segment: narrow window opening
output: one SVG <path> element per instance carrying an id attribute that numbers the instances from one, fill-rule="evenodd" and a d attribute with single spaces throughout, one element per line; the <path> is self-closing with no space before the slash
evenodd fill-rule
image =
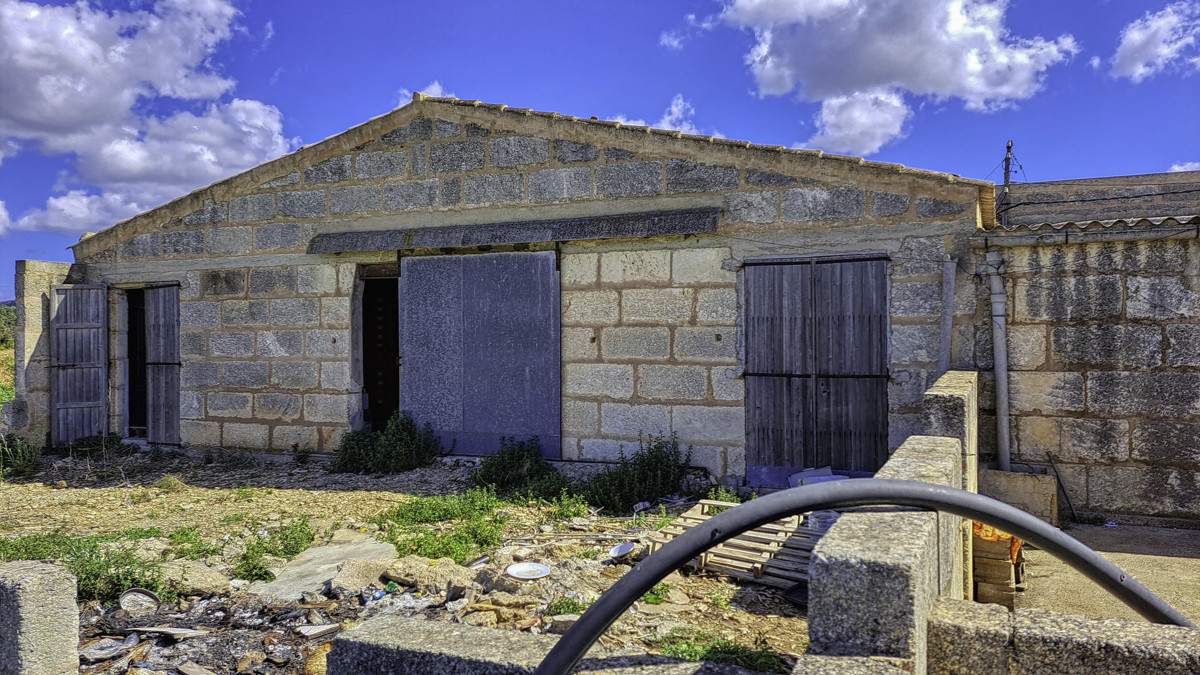
<path id="1" fill-rule="evenodd" d="M 364 419 L 368 429 L 382 429 L 389 419 L 399 408 L 399 333 L 398 280 L 394 278 L 364 280 L 362 323 L 363 364 L 364 386 L 366 393 Z"/>
<path id="2" fill-rule="evenodd" d="M 128 325 L 127 331 L 128 397 L 128 437 L 143 438 L 147 437 L 147 365 L 145 297 L 143 289 L 131 289 L 126 292 Z"/>

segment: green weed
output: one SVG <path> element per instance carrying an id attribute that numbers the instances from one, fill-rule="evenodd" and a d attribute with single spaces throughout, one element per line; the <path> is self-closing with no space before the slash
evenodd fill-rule
<path id="1" fill-rule="evenodd" d="M 27 560 L 62 560 L 64 564 L 77 578 L 77 593 L 80 600 L 97 600 L 106 604 L 116 600 L 120 593 L 131 587 L 141 587 L 155 592 L 164 600 L 172 600 L 175 596 L 163 585 L 161 563 L 139 559 L 130 545 L 102 545 L 117 541 L 161 536 L 161 531 L 156 528 L 126 530 L 115 534 L 75 537 L 59 532 L 0 539 L 0 561 Z"/>
<path id="2" fill-rule="evenodd" d="M 258 496 L 258 491 L 254 488 L 245 487 L 241 488 L 235 488 L 231 490 L 231 496 L 236 501 L 246 501 L 251 500 Z"/>
<path id="3" fill-rule="evenodd" d="M 587 559 L 593 559 L 597 557 L 601 554 L 601 550 L 597 548 L 591 548 L 578 553 L 576 557 Z"/>
<path id="4" fill-rule="evenodd" d="M 161 477 L 154 485 L 157 488 L 167 492 L 179 492 L 187 487 L 186 483 L 179 477 L 175 475 L 168 474 Z"/>
<path id="5" fill-rule="evenodd" d="M 429 465 L 443 450 L 439 439 L 434 433 L 430 423 L 419 428 L 408 411 L 400 411 L 393 415 L 382 432 L 350 432 L 343 437 L 331 468 L 333 472 L 352 473 L 362 472 L 386 474 L 402 472 Z"/>
<path id="6" fill-rule="evenodd" d="M 641 597 L 641 601 L 647 604 L 655 605 L 659 605 L 663 604 L 671 588 L 670 584 L 660 583 L 653 587 Z"/>
<path id="7" fill-rule="evenodd" d="M 690 450 L 686 455 L 681 451 L 676 437 L 672 433 L 670 437 L 649 437 L 639 441 L 639 449 L 627 457 L 622 450 L 617 465 L 590 479 L 581 490 L 588 503 L 602 508 L 609 514 L 627 513 L 638 503 L 683 491 L 691 456 Z"/>
<path id="8" fill-rule="evenodd" d="M 16 435 L 6 434 L 0 437 L 0 480 L 11 476 L 16 477 L 31 477 L 37 472 L 42 450 L 26 443 Z"/>
<path id="9" fill-rule="evenodd" d="M 222 517 L 220 522 L 225 523 L 237 523 L 242 522 L 246 520 L 246 515 L 242 513 L 236 513 L 232 514 L 229 514 Z"/>
<path id="10" fill-rule="evenodd" d="M 307 548 L 315 537 L 315 533 L 308 524 L 308 517 L 301 517 L 272 531 L 265 537 L 252 536 L 244 541 L 245 548 L 233 570 L 233 578 L 249 580 L 273 580 L 274 576 L 269 570 L 264 557 L 269 555 L 290 560 Z"/>
<path id="11" fill-rule="evenodd" d="M 510 437 L 501 437 L 499 452 L 484 459 L 479 469 L 471 476 L 476 485 L 491 486 L 500 494 L 518 496 L 528 500 L 552 500 L 571 487 L 571 481 L 556 470 L 542 455 L 539 439 L 535 436 L 525 441 L 518 441 Z"/>
<path id="12" fill-rule="evenodd" d="M 485 518 L 480 518 L 462 523 L 448 531 L 433 531 L 417 528 L 392 528 L 384 537 L 397 548 L 398 556 L 417 555 L 433 559 L 448 557 L 461 565 L 476 557 L 485 550 L 498 544 L 505 520 L 503 516 L 496 514 Z"/>
<path id="13" fill-rule="evenodd" d="M 420 497 L 391 509 L 378 518 L 376 522 L 381 525 L 389 523 L 402 526 L 407 526 L 455 520 L 468 520 L 490 515 L 503 504 L 492 488 L 474 488 L 461 495 L 451 495 Z"/>
<path id="14" fill-rule="evenodd" d="M 563 615 L 580 615 L 584 613 L 591 603 L 586 603 L 567 597 L 563 596 L 557 598 L 550 603 L 545 610 L 545 614 L 550 616 Z"/>
<path id="15" fill-rule="evenodd" d="M 590 512 L 586 501 L 581 495 L 569 495 L 565 488 L 561 490 L 559 496 L 553 499 L 546 513 L 551 518 L 557 520 L 569 520 L 574 518 L 587 516 Z"/>
<path id="16" fill-rule="evenodd" d="M 728 639 L 689 629 L 675 629 L 657 641 L 664 655 L 669 657 L 692 661 L 706 661 L 734 665 L 758 671 L 780 673 L 785 672 L 785 664 L 781 658 L 771 651 L 761 635 L 757 638 L 753 649 Z"/>

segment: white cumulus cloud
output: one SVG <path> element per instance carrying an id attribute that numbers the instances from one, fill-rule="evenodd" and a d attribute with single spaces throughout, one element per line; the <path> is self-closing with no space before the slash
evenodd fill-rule
<path id="1" fill-rule="evenodd" d="M 1139 83 L 1164 71 L 1182 59 L 1200 68 L 1200 57 L 1189 58 L 1189 54 L 1197 51 L 1197 42 L 1200 37 L 1200 3 L 1189 1 L 1172 3 L 1157 13 L 1149 13 L 1126 26 L 1121 33 L 1119 45 L 1111 60 L 1111 76 L 1129 78 L 1133 83 Z"/>
<path id="2" fill-rule="evenodd" d="M 905 98 L 925 95 L 936 100 L 959 99 L 969 111 L 994 111 L 1035 95 L 1043 86 L 1047 69 L 1076 55 L 1078 46 L 1070 34 L 1053 38 L 1012 36 L 1006 26 L 1007 0 L 727 0 L 720 19 L 727 25 L 752 31 L 756 42 L 745 57 L 761 96 L 795 93 L 802 100 L 821 103 L 816 133 L 807 144 L 831 150 L 872 152 L 903 133 L 903 124 L 911 114 Z"/>
<path id="3" fill-rule="evenodd" d="M 1168 170 L 1170 172 L 1181 172 L 1200 171 L 1200 162 L 1180 162 L 1172 165 Z"/>
<path id="4" fill-rule="evenodd" d="M 0 0 L 0 160 L 27 151 L 72 157 L 74 171 L 53 188 L 63 193 L 50 197 L 44 207 L 0 222 L 0 233 L 10 228 L 75 233 L 104 227 L 202 186 L 286 153 L 294 142 L 284 137 L 280 110 L 259 101 L 226 98 L 237 83 L 223 76 L 211 61 L 215 48 L 233 35 L 237 11 L 228 0 L 162 0 L 133 11 L 108 11 L 85 0 L 66 6 L 45 6 L 19 0 Z M 146 113 L 150 109 L 175 112 Z"/>
<path id="5" fill-rule="evenodd" d="M 687 134 L 699 135 L 703 133 L 694 122 L 695 109 L 691 102 L 684 98 L 682 94 L 676 94 L 659 119 L 654 124 L 648 124 L 646 120 L 639 118 L 631 118 L 623 114 L 618 114 L 607 119 L 631 126 L 649 126 L 660 129 L 668 129 L 680 131 Z M 719 138 L 725 138 L 720 132 L 714 131 L 710 134 Z"/>

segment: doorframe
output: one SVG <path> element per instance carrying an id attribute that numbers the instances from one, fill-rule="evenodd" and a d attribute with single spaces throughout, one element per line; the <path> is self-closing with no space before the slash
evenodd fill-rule
<path id="1" fill-rule="evenodd" d="M 176 280 L 140 282 L 114 282 L 108 284 L 108 310 L 109 314 L 108 333 L 109 357 L 108 379 L 109 407 L 106 433 L 120 433 L 124 441 L 137 444 L 148 444 L 150 420 L 147 416 L 147 437 L 131 437 L 129 433 L 129 378 L 128 339 L 129 311 L 127 290 L 143 290 L 171 285 L 180 289 L 180 300 L 182 300 L 182 284 Z M 181 406 L 182 398 L 182 388 L 177 395 Z M 177 339 L 181 339 L 182 332 L 177 329 Z M 178 412 L 182 420 L 182 409 Z"/>

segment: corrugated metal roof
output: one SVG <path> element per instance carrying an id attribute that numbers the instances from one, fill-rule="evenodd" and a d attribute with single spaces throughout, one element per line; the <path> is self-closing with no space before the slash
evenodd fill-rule
<path id="1" fill-rule="evenodd" d="M 1034 232 L 1050 230 L 1059 231 L 1066 229 L 1087 230 L 1122 229 L 1145 228 L 1164 226 L 1181 226 L 1200 225 L 1200 214 L 1189 216 L 1170 216 L 1123 219 L 1080 221 L 1071 221 L 1052 223 L 1019 224 L 1004 228 L 998 225 L 991 232 L 995 233 L 1014 232 Z"/>

